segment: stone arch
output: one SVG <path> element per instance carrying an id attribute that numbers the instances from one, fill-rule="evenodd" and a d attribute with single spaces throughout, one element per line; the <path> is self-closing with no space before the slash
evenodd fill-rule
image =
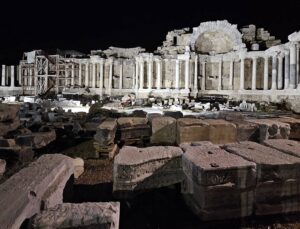
<path id="1" fill-rule="evenodd" d="M 238 31 L 237 26 L 231 24 L 226 20 L 221 21 L 214 21 L 201 23 L 199 27 L 193 29 L 193 33 L 190 40 L 190 46 L 192 50 L 201 53 L 215 54 L 222 53 L 226 53 L 231 51 L 235 51 L 243 49 L 245 45 L 242 41 L 242 34 Z"/>

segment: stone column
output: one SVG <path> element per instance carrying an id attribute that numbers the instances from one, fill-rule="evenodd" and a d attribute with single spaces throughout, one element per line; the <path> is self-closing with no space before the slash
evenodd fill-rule
<path id="1" fill-rule="evenodd" d="M 244 90 L 244 82 L 245 68 L 244 70 L 245 66 L 245 64 L 244 66 L 245 62 L 244 57 L 241 58 L 240 74 L 240 90 Z"/>
<path id="2" fill-rule="evenodd" d="M 89 87 L 89 64 L 87 61 L 85 64 L 85 87 Z"/>
<path id="3" fill-rule="evenodd" d="M 32 84 L 33 78 L 32 80 L 33 76 L 33 69 L 31 68 L 29 68 L 29 86 L 32 86 Z"/>
<path id="4" fill-rule="evenodd" d="M 177 89 L 178 91 L 179 87 L 179 67 L 180 61 L 177 59 L 176 58 L 175 65 L 176 63 L 175 70 L 175 89 Z"/>
<path id="5" fill-rule="evenodd" d="M 269 58 L 270 57 L 266 56 L 264 58 L 264 90 L 268 90 L 268 82 L 269 66 Z"/>
<path id="6" fill-rule="evenodd" d="M 289 70 L 290 66 L 290 54 L 288 50 L 286 50 L 285 53 L 285 63 L 284 61 L 285 65 L 284 78 L 284 89 L 287 89 L 289 86 L 289 82 L 290 68 Z"/>
<path id="7" fill-rule="evenodd" d="M 1 82 L 1 86 L 5 86 L 5 80 L 6 70 L 6 66 L 4 65 L 2 65 L 2 75 Z"/>
<path id="8" fill-rule="evenodd" d="M 294 44 L 293 43 L 290 47 L 290 79 L 289 84 L 290 82 L 289 87 L 291 89 L 295 89 L 296 85 L 296 45 Z"/>
<path id="9" fill-rule="evenodd" d="M 144 87 L 144 61 L 141 57 L 140 62 L 140 89 L 143 89 Z"/>
<path id="10" fill-rule="evenodd" d="M 100 62 L 100 70 L 99 68 L 100 74 L 100 92 L 101 96 L 103 94 L 103 90 L 104 76 L 104 63 L 102 59 Z"/>
<path id="11" fill-rule="evenodd" d="M 135 60 L 135 89 L 138 89 L 138 82 L 139 68 L 139 62 L 137 58 Z"/>
<path id="12" fill-rule="evenodd" d="M 229 90 L 233 90 L 233 72 L 234 68 L 233 70 L 234 66 L 234 61 L 232 60 L 230 60 L 230 66 L 229 81 L 229 88 L 228 86 Z"/>
<path id="13" fill-rule="evenodd" d="M 217 90 L 222 90 L 222 59 L 220 59 L 219 62 L 219 69 L 218 76 L 219 74 L 218 79 L 218 86 Z"/>
<path id="14" fill-rule="evenodd" d="M 275 55 L 273 56 L 272 57 L 272 83 L 271 88 L 272 90 L 276 90 L 277 88 L 277 82 L 276 84 L 277 76 L 277 56 Z"/>
<path id="15" fill-rule="evenodd" d="M 205 86 L 206 76 L 206 62 L 202 62 L 202 75 L 201 86 L 201 90 L 205 90 Z"/>
<path id="16" fill-rule="evenodd" d="M 255 90 L 256 90 L 256 83 L 257 67 L 257 61 L 256 57 L 253 57 L 252 68 L 252 88 L 250 89 Z"/>
<path id="17" fill-rule="evenodd" d="M 14 66 L 9 67 L 11 68 L 11 83 L 10 87 L 14 87 L 15 85 L 15 75 Z"/>
<path id="18" fill-rule="evenodd" d="M 18 79 L 19 85 L 23 85 L 22 80 L 21 67 L 21 65 L 18 65 L 17 70 L 18 68 Z"/>
<path id="19" fill-rule="evenodd" d="M 195 59 L 195 63 L 194 78 L 194 91 L 196 92 L 198 89 L 198 57 L 196 54 Z"/>
<path id="20" fill-rule="evenodd" d="M 300 88 L 299 85 L 300 87 L 299 76 L 299 70 L 300 72 L 299 65 L 299 56 L 300 58 L 299 53 L 299 45 L 297 42 L 296 47 L 296 64 L 297 62 L 296 67 L 296 73 L 297 71 L 296 76 L 296 84 L 298 84 L 298 88 Z"/>
<path id="21" fill-rule="evenodd" d="M 78 82 L 79 80 L 78 85 L 81 86 L 82 84 L 82 65 L 83 64 L 79 63 L 79 67 L 78 78 L 79 76 Z"/>
<path id="22" fill-rule="evenodd" d="M 277 89 L 281 90 L 282 88 L 283 90 L 283 57 L 284 56 L 280 55 L 278 57 L 278 76 L 277 85 L 278 83 Z"/>
<path id="23" fill-rule="evenodd" d="M 71 85 L 74 86 L 75 82 L 75 68 L 74 64 L 72 64 L 71 75 Z"/>
<path id="24" fill-rule="evenodd" d="M 189 68 L 190 60 L 188 59 L 186 59 L 185 64 L 185 90 L 188 90 L 189 88 Z"/>
<path id="25" fill-rule="evenodd" d="M 112 87 L 113 71 L 113 59 L 110 59 L 109 62 L 109 77 L 108 88 L 108 92 L 110 96 L 112 91 Z"/>
<path id="26" fill-rule="evenodd" d="M 120 67 L 119 82 L 119 89 L 121 90 L 123 87 L 123 63 L 121 60 Z"/>
<path id="27" fill-rule="evenodd" d="M 148 78 L 147 76 L 148 80 L 148 89 L 151 90 L 152 88 L 152 81 L 153 73 L 152 75 L 153 71 L 152 70 L 153 62 L 152 58 L 149 58 L 148 61 Z"/>
<path id="28" fill-rule="evenodd" d="M 157 79 L 157 89 L 161 89 L 161 61 L 159 60 L 157 60 L 156 63 Z"/>
<path id="29" fill-rule="evenodd" d="M 92 63 L 92 88 L 96 88 L 96 63 Z"/>
<path id="30" fill-rule="evenodd" d="M 69 78 L 68 69 L 68 65 L 65 65 L 65 84 L 67 87 L 68 83 L 68 76 Z"/>

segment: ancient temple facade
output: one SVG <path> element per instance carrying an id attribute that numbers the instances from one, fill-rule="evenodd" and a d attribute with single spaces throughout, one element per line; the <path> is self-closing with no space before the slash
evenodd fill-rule
<path id="1" fill-rule="evenodd" d="M 152 53 L 147 52 L 142 48 L 119 48 L 111 47 L 106 50 L 94 50 L 88 55 L 73 51 L 61 52 L 50 54 L 40 50 L 25 53 L 23 58 L 18 66 L 8 66 L 2 65 L 2 73 L 0 90 L 2 95 L 9 94 L 21 94 L 36 95 L 51 89 L 59 93 L 81 93 L 84 88 L 89 88 L 90 92 L 101 96 L 106 95 L 124 95 L 130 93 L 135 93 L 137 97 L 143 98 L 151 95 L 163 97 L 196 97 L 202 94 L 220 94 L 242 99 L 257 99 L 265 100 L 284 99 L 291 96 L 300 96 L 299 56 L 300 32 L 296 32 L 288 36 L 288 42 L 283 44 L 266 30 L 251 25 L 238 29 L 237 25 L 230 24 L 227 20 L 204 22 L 194 29 L 186 28 L 169 32 L 162 46 Z"/>

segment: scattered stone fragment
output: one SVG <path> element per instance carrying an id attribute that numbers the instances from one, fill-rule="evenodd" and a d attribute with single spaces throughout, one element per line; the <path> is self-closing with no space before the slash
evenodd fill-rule
<path id="1" fill-rule="evenodd" d="M 84 172 L 84 160 L 80 158 L 76 158 L 73 160 L 74 164 L 74 178 L 77 179 L 81 176 L 80 175 Z"/>
<path id="2" fill-rule="evenodd" d="M 29 146 L 33 148 L 34 149 L 38 149 L 42 148 L 46 146 L 55 140 L 56 140 L 56 134 L 55 130 L 52 129 L 52 130 L 45 132 L 37 132 L 29 134 L 21 135 L 16 137 L 16 141 L 17 145 L 24 146 Z"/>
<path id="3" fill-rule="evenodd" d="M 289 138 L 291 139 L 295 139 L 299 140 L 300 138 L 300 119 L 298 119 L 290 117 L 282 117 L 275 119 L 280 122 L 289 124 L 291 129 L 290 128 L 290 133 Z"/>

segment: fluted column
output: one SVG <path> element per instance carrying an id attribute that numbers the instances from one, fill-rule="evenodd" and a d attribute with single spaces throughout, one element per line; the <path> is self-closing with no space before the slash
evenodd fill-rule
<path id="1" fill-rule="evenodd" d="M 244 90 L 244 80 L 245 76 L 244 78 L 245 74 L 245 60 L 242 56 L 241 60 L 240 73 L 240 90 Z"/>
<path id="2" fill-rule="evenodd" d="M 102 60 L 100 60 L 100 70 L 99 68 L 100 76 L 100 93 L 102 96 L 103 92 L 104 77 L 104 61 Z"/>
<path id="3" fill-rule="evenodd" d="M 112 89 L 112 85 L 113 71 L 113 59 L 110 59 L 109 64 L 109 78 L 108 87 L 108 91 L 109 95 L 111 95 Z"/>
<path id="4" fill-rule="evenodd" d="M 68 65 L 65 65 L 65 84 L 67 87 L 68 84 L 69 71 L 68 73 L 69 70 L 68 69 Z"/>
<path id="5" fill-rule="evenodd" d="M 202 62 L 202 73 L 201 86 L 201 90 L 205 90 L 205 86 L 206 76 L 206 62 Z"/>
<path id="6" fill-rule="evenodd" d="M 85 64 L 85 87 L 88 87 L 89 85 L 89 64 L 87 61 Z"/>
<path id="7" fill-rule="evenodd" d="M 197 91 L 198 89 L 198 57 L 196 54 L 195 58 L 195 62 L 194 77 L 194 91 Z"/>
<path id="8" fill-rule="evenodd" d="M 119 78 L 120 76 L 119 81 L 119 89 L 122 89 L 123 87 L 123 61 L 121 61 L 120 66 L 120 71 Z"/>
<path id="9" fill-rule="evenodd" d="M 290 49 L 290 81 L 289 88 L 291 89 L 295 89 L 296 85 L 296 46 L 295 44 L 291 44 Z"/>
<path id="10" fill-rule="evenodd" d="M 277 85 L 278 83 L 277 89 L 281 90 L 282 88 L 283 90 L 283 57 L 284 56 L 280 55 L 278 57 L 278 76 Z"/>
<path id="11" fill-rule="evenodd" d="M 269 58 L 270 57 L 266 56 L 264 58 L 264 90 L 268 90 L 268 82 L 269 66 Z"/>
<path id="12" fill-rule="evenodd" d="M 17 69 L 18 69 L 17 73 L 18 71 L 18 79 L 19 85 L 23 85 L 22 82 L 22 78 L 21 69 L 21 65 L 18 65 Z"/>
<path id="13" fill-rule="evenodd" d="M 31 67 L 29 70 L 29 86 L 32 86 L 33 76 L 33 70 Z"/>
<path id="14" fill-rule="evenodd" d="M 219 60 L 219 64 L 218 79 L 218 86 L 217 90 L 222 90 L 222 59 Z"/>
<path id="15" fill-rule="evenodd" d="M 1 86 L 5 86 L 6 85 L 5 82 L 6 68 L 6 66 L 4 65 L 2 65 L 2 75 L 1 82 Z"/>
<path id="16" fill-rule="evenodd" d="M 189 68 L 190 60 L 188 59 L 186 59 L 185 64 L 185 90 L 188 90 L 189 88 Z"/>
<path id="17" fill-rule="evenodd" d="M 229 90 L 233 90 L 233 75 L 234 61 L 232 60 L 230 60 L 230 66 L 229 81 Z"/>
<path id="18" fill-rule="evenodd" d="M 92 88 L 96 88 L 96 63 L 92 63 Z"/>
<path id="19" fill-rule="evenodd" d="M 14 66 L 9 67 L 11 68 L 11 83 L 10 87 L 14 87 L 15 85 L 15 73 Z"/>
<path id="20" fill-rule="evenodd" d="M 275 55 L 273 56 L 272 57 L 272 83 L 271 88 L 272 90 L 276 90 L 277 88 L 276 80 L 277 80 L 277 56 Z"/>
<path id="21" fill-rule="evenodd" d="M 286 50 L 285 53 L 285 62 L 284 60 L 285 65 L 284 78 L 284 89 L 287 89 L 289 87 L 289 83 L 290 67 L 290 55 L 289 51 Z"/>
<path id="22" fill-rule="evenodd" d="M 157 78 L 157 89 L 161 89 L 161 60 L 157 60 L 156 63 Z"/>
<path id="23" fill-rule="evenodd" d="M 135 79 L 134 83 L 135 85 L 135 89 L 138 89 L 138 82 L 139 68 L 139 62 L 137 58 L 135 60 Z"/>
<path id="24" fill-rule="evenodd" d="M 252 88 L 251 88 L 252 90 L 256 90 L 256 82 L 257 66 L 257 61 L 256 57 L 253 57 L 252 68 Z"/>
<path id="25" fill-rule="evenodd" d="M 143 89 L 144 87 L 144 61 L 142 58 L 140 61 L 140 89 Z"/>
<path id="26" fill-rule="evenodd" d="M 81 86 L 82 84 L 82 65 L 83 64 L 79 63 L 79 67 L 78 78 L 78 85 Z"/>
<path id="27" fill-rule="evenodd" d="M 175 89 L 179 89 L 179 67 L 180 61 L 177 59 L 176 58 L 175 65 L 176 63 L 175 70 Z"/>
<path id="28" fill-rule="evenodd" d="M 153 71 L 152 69 L 153 63 L 153 62 L 152 58 L 149 58 L 148 61 L 148 78 L 147 76 L 148 80 L 148 89 L 150 90 L 152 89 L 153 73 L 152 75 Z"/>

